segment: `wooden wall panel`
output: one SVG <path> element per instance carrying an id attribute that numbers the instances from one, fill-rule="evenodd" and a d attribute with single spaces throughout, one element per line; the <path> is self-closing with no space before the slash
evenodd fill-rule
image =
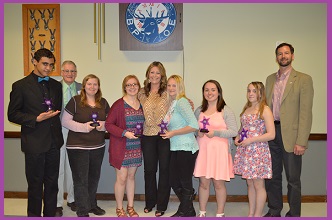
<path id="1" fill-rule="evenodd" d="M 61 62 L 60 57 L 60 4 L 22 4 L 23 33 L 23 48 L 24 70 L 24 75 L 28 75 L 34 68 L 32 61 L 32 59 L 34 52 L 43 47 L 51 50 L 55 56 L 56 60 L 54 71 L 49 75 L 54 76 L 61 76 L 61 70 L 60 66 Z"/>

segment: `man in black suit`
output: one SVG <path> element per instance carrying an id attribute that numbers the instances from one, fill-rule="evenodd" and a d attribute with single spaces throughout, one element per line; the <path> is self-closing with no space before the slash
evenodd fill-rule
<path id="1" fill-rule="evenodd" d="M 57 200 L 59 165 L 60 149 L 63 144 L 62 128 L 60 118 L 60 112 L 62 104 L 62 87 L 61 83 L 47 76 L 54 70 L 55 58 L 52 52 L 47 49 L 40 49 L 35 52 L 33 60 L 34 70 L 26 77 L 13 83 L 8 110 L 8 121 L 21 125 L 21 149 L 25 155 L 25 170 L 28 187 L 28 202 L 27 215 L 32 217 L 35 216 L 41 216 L 42 201 L 44 202 L 43 213 L 43 217 L 55 216 Z"/>

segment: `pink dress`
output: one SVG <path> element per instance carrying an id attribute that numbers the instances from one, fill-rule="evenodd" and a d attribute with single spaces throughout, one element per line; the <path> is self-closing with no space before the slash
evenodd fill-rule
<path id="1" fill-rule="evenodd" d="M 194 173 L 194 177 L 204 177 L 208 179 L 212 178 L 216 180 L 223 180 L 230 181 L 230 178 L 234 178 L 232 157 L 230 151 L 229 143 L 228 142 L 228 138 L 221 138 L 216 136 L 209 138 L 205 135 L 201 138 L 197 136 L 197 140 L 199 145 L 199 152 L 196 161 Z M 209 125 L 206 127 L 210 130 L 223 130 L 227 127 L 224 120 L 221 112 L 217 112 L 209 116 L 207 116 L 201 111 L 198 121 L 201 129 L 203 127 L 201 122 L 204 117 L 209 118 Z"/>
<path id="2" fill-rule="evenodd" d="M 271 156 L 268 144 L 268 142 L 256 142 L 246 146 L 238 146 L 236 152 L 234 159 L 234 173 L 242 176 L 242 178 L 249 179 L 272 179 L 272 169 Z M 263 119 L 259 118 L 257 114 L 243 114 L 241 118 L 241 122 L 244 128 L 244 129 L 248 130 L 248 138 L 259 135 L 263 135 L 266 131 L 265 123 Z"/>

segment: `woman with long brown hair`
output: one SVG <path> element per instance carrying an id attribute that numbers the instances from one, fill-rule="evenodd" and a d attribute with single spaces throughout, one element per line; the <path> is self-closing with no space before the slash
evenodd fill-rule
<path id="1" fill-rule="evenodd" d="M 149 214 L 156 205 L 155 217 L 159 217 L 165 214 L 168 204 L 170 195 L 169 174 L 170 150 L 170 144 L 169 139 L 164 139 L 159 135 L 160 129 L 159 125 L 165 117 L 168 107 L 167 94 L 166 90 L 167 82 L 166 71 L 162 63 L 154 60 L 148 67 L 146 71 L 146 78 L 144 82 L 144 86 L 139 92 L 138 97 L 143 107 L 145 118 L 142 141 L 142 147 L 144 162 L 145 197 L 145 205 L 144 212 Z M 159 167 L 159 174 L 158 185 L 156 175 Z"/>
<path id="2" fill-rule="evenodd" d="M 206 217 L 206 208 L 210 192 L 210 188 L 211 182 L 213 182 L 217 203 L 216 217 L 225 217 L 225 212 L 224 211 L 227 195 L 227 191 L 225 183 L 227 181 L 234 177 L 232 157 L 230 151 L 230 144 L 233 140 L 231 139 L 236 136 L 238 128 L 237 127 L 235 115 L 231 108 L 227 106 L 223 96 L 223 91 L 218 81 L 214 80 L 209 80 L 203 84 L 202 91 L 203 98 L 202 105 L 196 109 L 195 114 L 201 128 L 198 134 L 197 140 L 200 148 L 195 167 L 194 176 L 199 178 L 199 217 Z"/>

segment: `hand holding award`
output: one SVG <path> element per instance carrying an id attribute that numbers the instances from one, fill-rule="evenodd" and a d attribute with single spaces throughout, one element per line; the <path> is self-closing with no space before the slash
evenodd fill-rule
<path id="1" fill-rule="evenodd" d="M 248 130 L 245 130 L 243 127 L 242 130 L 239 134 L 240 136 L 240 138 L 238 142 L 240 143 L 247 138 L 248 132 Z"/>
<path id="2" fill-rule="evenodd" d="M 44 103 L 43 104 L 47 106 L 47 108 L 46 112 L 48 112 L 53 111 L 53 107 L 52 109 L 53 104 L 51 99 L 45 98 L 44 99 Z"/>
<path id="3" fill-rule="evenodd" d="M 141 137 L 143 132 L 143 124 L 141 123 L 137 123 L 135 129 L 135 136 L 137 137 Z"/>
<path id="4" fill-rule="evenodd" d="M 159 136 L 161 134 L 165 134 L 167 130 L 167 128 L 168 122 L 165 122 L 164 120 L 159 124 L 158 125 L 160 128 L 160 132 L 158 132 Z"/>
<path id="5" fill-rule="evenodd" d="M 98 116 L 98 113 L 96 112 L 92 112 L 91 117 L 93 122 L 89 124 L 91 125 L 89 126 L 92 126 L 96 128 L 96 127 L 100 126 L 100 122 L 99 124 L 97 120 Z"/>
<path id="6" fill-rule="evenodd" d="M 210 131 L 207 129 L 207 125 L 210 125 L 208 121 L 209 121 L 210 118 L 205 118 L 205 117 L 204 115 L 202 121 L 199 122 L 202 123 L 203 127 L 203 128 L 200 129 L 200 132 L 204 133 L 208 133 Z"/>

